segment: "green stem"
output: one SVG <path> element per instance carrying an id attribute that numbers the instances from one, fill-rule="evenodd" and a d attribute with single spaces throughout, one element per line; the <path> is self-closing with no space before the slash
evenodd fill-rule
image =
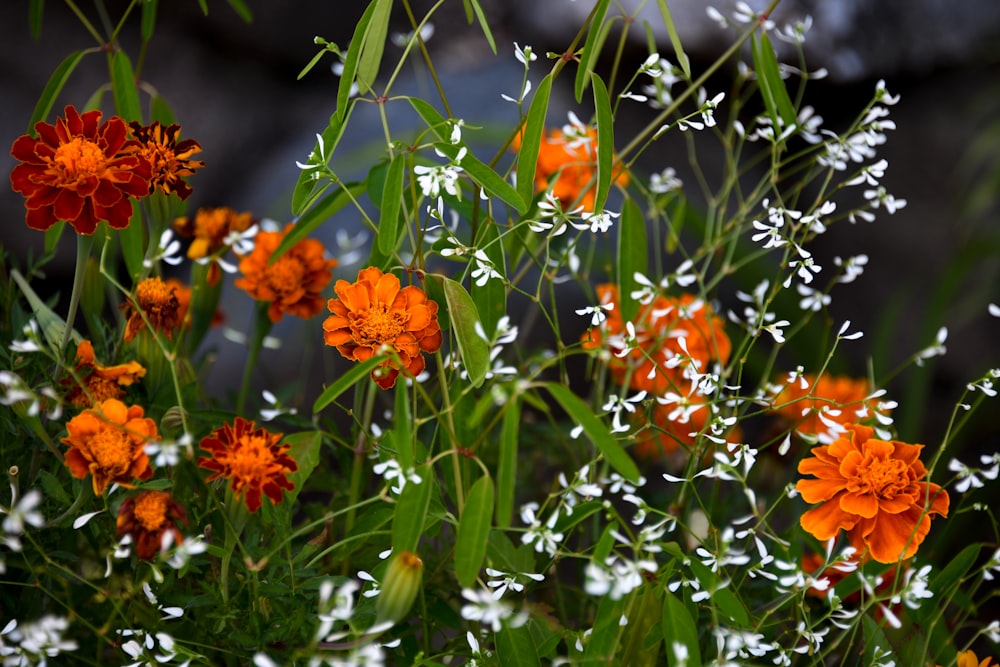
<path id="1" fill-rule="evenodd" d="M 269 302 L 259 301 L 256 305 L 252 335 L 249 344 L 248 356 L 236 405 L 237 414 L 243 414 L 244 409 L 249 391 L 254 370 L 257 364 L 263 341 L 271 329 L 272 323 L 268 315 Z"/>
<path id="2" fill-rule="evenodd" d="M 80 300 L 85 279 L 86 268 L 93 242 L 93 236 L 77 234 L 77 253 L 72 290 L 62 340 L 58 352 L 55 376 L 60 377 L 64 355 L 71 338 L 74 323 Z"/>

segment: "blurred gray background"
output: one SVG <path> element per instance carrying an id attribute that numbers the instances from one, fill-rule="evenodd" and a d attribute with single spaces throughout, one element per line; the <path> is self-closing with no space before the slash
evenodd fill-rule
<path id="1" fill-rule="evenodd" d="M 894 216 L 881 215 L 875 224 L 839 225 L 816 247 L 821 259 L 866 252 L 871 258 L 863 280 L 834 291 L 833 314 L 837 322 L 850 318 L 869 335 L 862 344 L 887 356 L 884 370 L 931 341 L 939 323 L 950 326 L 949 354 L 933 366 L 934 388 L 947 400 L 940 418 L 931 417 L 920 440 L 935 441 L 959 389 L 990 366 L 1000 365 L 1000 321 L 986 315 L 987 302 L 1000 303 L 1000 230 L 997 201 L 1000 179 L 1000 2 L 989 0 L 789 0 L 771 17 L 780 24 L 811 14 L 814 23 L 806 44 L 809 68 L 828 68 L 830 77 L 810 85 L 809 100 L 831 128 L 843 127 L 870 97 L 878 78 L 903 99 L 891 112 L 898 128 L 879 153 L 891 163 L 883 185 L 909 205 Z M 315 34 L 345 46 L 366 3 L 361 0 L 246 0 L 255 18 L 247 24 L 224 2 L 212 1 L 206 18 L 194 0 L 160 2 L 160 17 L 141 77 L 170 102 L 186 136 L 200 141 L 206 166 L 194 179 L 189 208 L 226 205 L 283 222 L 290 220 L 289 193 L 299 173 L 293 161 L 304 160 L 335 107 L 337 81 L 327 58 L 300 82 L 295 77 L 316 51 Z M 515 122 L 517 110 L 498 96 L 517 93 L 522 69 L 513 57 L 513 41 L 534 46 L 536 52 L 563 51 L 592 6 L 583 0 L 481 0 L 496 36 L 499 55 L 492 55 L 477 25 L 467 25 L 460 0 L 448 0 L 433 20 L 436 31 L 428 44 L 456 115 L 472 126 Z M 0 2 L 0 143 L 7 147 L 24 131 L 44 83 L 67 52 L 95 45 L 61 1 L 47 2 L 40 41 L 29 38 L 27 2 Z M 731 43 L 733 32 L 721 30 L 706 17 L 704 2 L 686 0 L 669 3 L 696 71 Z M 357 176 L 352 159 L 363 169 L 376 161 L 383 140 L 374 105 L 362 104 L 334 161 L 345 176 Z M 0 189 L 3 247 L 20 259 L 41 250 L 42 236 L 24 226 L 23 199 L 7 187 Z M 262 355 L 261 373 L 277 380 L 316 366 L 320 345 L 314 340 Z M 94 54 L 75 72 L 55 108 L 71 103 L 81 107 L 108 75 L 104 57 Z M 673 166 L 687 182 L 691 178 L 680 138 L 644 155 L 637 165 L 638 175 Z M 242 349 L 218 338 L 219 372 L 212 375 L 219 392 L 238 384 Z M 58 261 L 51 266 L 42 289 L 67 292 L 75 246 L 67 234 Z M 407 64 L 394 91 L 437 100 L 425 68 Z M 572 74 L 558 80 L 549 121 L 562 124 L 567 109 L 590 115 L 572 101 Z M 650 119 L 654 112 L 636 105 L 620 117 L 619 137 Z M 224 305 L 233 327 L 243 328 L 247 298 L 228 292 Z M 342 216 L 321 233 L 332 248 L 336 229 L 358 230 L 358 217 Z M 645 57 L 641 32 L 626 51 L 626 72 Z M 122 43 L 136 59 L 137 15 L 123 33 Z M 479 141 L 487 160 L 500 142 L 484 130 Z M 408 22 L 397 1 L 392 31 L 408 31 Z M 406 125 L 406 110 L 389 103 L 390 122 Z M 5 149 L 0 156 L 0 172 L 9 173 L 14 163 Z M 340 266 L 336 277 L 353 279 L 359 266 Z M 126 2 L 107 1 L 108 14 L 117 18 Z M 540 59 L 532 70 L 536 84 L 548 66 Z M 390 45 L 385 64 L 394 64 L 402 50 Z M 432 2 L 415 0 L 412 5 L 419 18 Z M 734 9 L 731 0 L 719 0 L 715 6 L 726 15 Z M 78 5 L 96 21 L 94 4 L 84 0 Z M 647 3 L 654 26 L 661 26 L 653 3 Z M 865 374 L 862 354 L 851 371 Z M 888 315 L 895 324 L 879 332 Z M 997 428 L 988 429 L 995 449 Z M 672 52 L 664 40 L 660 53 Z"/>

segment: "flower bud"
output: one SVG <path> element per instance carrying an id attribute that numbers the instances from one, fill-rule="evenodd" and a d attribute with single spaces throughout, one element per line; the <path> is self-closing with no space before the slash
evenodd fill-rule
<path id="1" fill-rule="evenodd" d="M 403 618 L 408 612 L 421 586 L 423 567 L 423 562 L 414 552 L 404 551 L 393 558 L 388 567 L 376 605 L 377 617 L 376 626 L 386 622 L 394 624 Z"/>

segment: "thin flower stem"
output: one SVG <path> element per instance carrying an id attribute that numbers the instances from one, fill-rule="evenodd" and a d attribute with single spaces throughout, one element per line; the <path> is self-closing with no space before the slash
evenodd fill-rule
<path id="1" fill-rule="evenodd" d="M 78 18 L 85 29 L 92 35 L 99 45 L 103 46 L 106 42 L 100 33 L 72 0 L 64 0 L 66 5 L 71 11 Z"/>
<path id="2" fill-rule="evenodd" d="M 64 355 L 72 335 L 73 327 L 81 296 L 85 278 L 87 264 L 93 243 L 93 236 L 77 234 L 77 250 L 73 284 L 65 323 L 65 327 L 59 349 L 57 353 L 55 377 L 60 377 Z"/>
<path id="3" fill-rule="evenodd" d="M 403 5 L 409 20 L 415 31 L 417 40 L 423 57 L 447 116 L 448 117 L 454 117 L 442 85 L 435 69 L 429 53 L 423 40 L 419 35 L 419 29 L 408 0 L 403 0 Z M 422 27 L 425 21 L 437 8 L 444 0 L 440 0 L 428 13 L 424 20 L 420 25 Z M 386 89 L 387 90 L 393 79 L 398 73 L 398 67 L 396 72 L 394 72 Z"/>

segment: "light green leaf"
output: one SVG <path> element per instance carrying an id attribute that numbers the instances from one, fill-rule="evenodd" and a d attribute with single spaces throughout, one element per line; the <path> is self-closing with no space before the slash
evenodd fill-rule
<path id="1" fill-rule="evenodd" d="M 357 81 L 361 92 L 365 93 L 372 90 L 379 70 L 388 32 L 388 27 L 392 6 L 392 0 L 374 0 L 374 10 L 364 34 L 363 43 L 357 70 Z"/>
<path id="2" fill-rule="evenodd" d="M 469 0 L 470 3 L 481 28 L 494 55 L 498 54 L 494 38 L 487 19 L 483 10 L 478 0 Z"/>
<path id="3" fill-rule="evenodd" d="M 582 664 L 591 665 L 614 665 L 614 658 L 622 628 L 620 624 L 625 598 L 615 600 L 606 594 L 601 600 L 595 615 L 593 630 L 585 648 Z"/>
<path id="4" fill-rule="evenodd" d="M 498 458 L 497 483 L 496 523 L 499 528 L 509 528 L 513 517 L 517 466 L 518 438 L 520 430 L 521 406 L 521 401 L 516 399 L 508 403 L 503 416 L 500 439 L 500 449 Z"/>
<path id="5" fill-rule="evenodd" d="M 581 53 L 575 80 L 574 92 L 576 101 L 581 103 L 583 94 L 588 84 L 603 42 L 602 34 L 606 35 L 603 28 L 605 17 L 609 8 L 610 0 L 599 0 L 592 11 L 589 20 L 589 26 L 587 36 Z"/>
<path id="6" fill-rule="evenodd" d="M 391 532 L 393 550 L 397 553 L 404 551 L 416 551 L 421 536 L 423 532 L 435 484 L 434 474 L 430 465 L 421 465 L 416 470 L 416 474 L 422 478 L 421 484 L 416 484 L 411 481 L 407 482 L 396 504 Z"/>
<path id="7" fill-rule="evenodd" d="M 397 382 L 395 388 L 395 398 L 394 425 L 393 432 L 396 445 L 396 458 L 402 470 L 406 471 L 414 466 L 413 429 L 409 398 L 409 388 L 405 382 Z"/>
<path id="8" fill-rule="evenodd" d="M 640 304 L 631 295 L 639 286 L 634 276 L 636 272 L 646 275 L 648 268 L 648 252 L 646 223 L 641 209 L 634 199 L 628 198 L 624 202 L 618 238 L 617 259 L 616 264 L 620 311 L 624 322 L 634 321 L 638 314 Z"/>
<path id="9" fill-rule="evenodd" d="M 158 0 L 147 0 L 142 4 L 141 25 L 141 36 L 143 42 L 147 42 L 152 38 L 156 20 L 156 16 L 158 4 Z"/>
<path id="10" fill-rule="evenodd" d="M 597 140 L 597 183 L 594 206 L 594 212 L 603 212 L 611 184 L 612 178 L 614 145 L 613 126 L 613 120 L 608 91 L 602 80 L 596 73 L 591 73 L 598 139 Z"/>
<path id="11" fill-rule="evenodd" d="M 402 153 L 398 153 L 392 157 L 384 184 L 381 201 L 380 216 L 377 233 L 377 244 L 381 254 L 390 255 L 395 250 L 403 227 L 399 224 L 400 211 L 402 203 L 402 196 L 406 155 Z"/>
<path id="12" fill-rule="evenodd" d="M 495 635 L 497 654 L 501 667 L 530 667 L 540 665 L 539 658 L 533 637 L 528 626 L 527 625 L 516 628 L 506 627 Z"/>
<path id="13" fill-rule="evenodd" d="M 687 667 L 700 667 L 702 663 L 698 639 L 698 629 L 696 624 L 684 602 L 666 590 L 663 590 L 664 600 L 662 616 L 662 627 L 664 642 L 667 648 L 668 665 L 674 666 L 676 662 L 672 648 L 675 643 L 679 644 L 687 648 L 688 654 Z"/>
<path id="14" fill-rule="evenodd" d="M 474 483 L 469 492 L 458 525 L 454 560 L 457 579 L 462 586 L 468 588 L 474 585 L 485 557 L 494 506 L 494 495 L 493 480 L 487 476 L 483 476 Z"/>
<path id="15" fill-rule="evenodd" d="M 36 104 L 29 123 L 28 132 L 31 136 L 35 136 L 34 124 L 47 118 L 58 96 L 61 92 L 67 81 L 85 54 L 91 51 L 77 51 L 70 54 L 62 61 L 50 77 Z"/>
<path id="16" fill-rule="evenodd" d="M 542 138 L 552 84 L 552 78 L 551 74 L 543 78 L 536 90 L 528 111 L 525 124 L 522 131 L 520 147 L 518 151 L 517 166 L 517 191 L 525 203 L 532 202 L 534 194 L 534 183 L 537 161 Z"/>
<path id="17" fill-rule="evenodd" d="M 339 80 L 337 99 L 336 116 L 341 122 L 346 118 L 350 97 L 350 93 L 358 72 L 359 60 L 367 31 L 377 4 L 381 0 L 373 0 L 369 5 L 358 22 L 344 59 L 344 66 Z"/>
<path id="18" fill-rule="evenodd" d="M 384 356 L 376 356 L 358 364 L 345 373 L 338 377 L 336 381 L 329 385 L 315 401 L 313 407 L 314 414 L 319 412 L 335 400 L 348 389 L 360 381 L 377 366 L 388 359 Z"/>
<path id="19" fill-rule="evenodd" d="M 475 332 L 475 325 L 480 319 L 475 305 L 471 297 L 461 284 L 448 278 L 443 278 L 443 288 L 448 307 L 450 320 L 455 332 L 463 366 L 467 370 L 469 381 L 473 387 L 481 386 L 489 369 L 489 349 L 486 342 Z"/>
<path id="20" fill-rule="evenodd" d="M 666 0 L 657 0 L 676 58 L 687 79 L 691 80 L 691 73 L 689 60 L 683 49 L 683 46 L 669 10 Z"/>
<path id="21" fill-rule="evenodd" d="M 521 213 L 526 212 L 526 205 L 519 193 L 511 185 L 488 166 L 477 158 L 472 152 L 467 150 L 460 163 L 463 170 L 467 172 L 477 184 L 481 186 L 487 193 L 500 199 Z M 452 159 L 456 158 L 462 146 L 441 142 L 434 144 L 435 148 L 445 155 Z"/>
<path id="22" fill-rule="evenodd" d="M 640 476 L 638 468 L 621 445 L 612 435 L 605 424 L 593 413 L 590 407 L 563 385 L 552 383 L 545 383 L 545 387 L 574 421 L 582 427 L 585 434 L 597 447 L 611 466 L 621 475 L 632 482 L 637 482 Z"/>
<path id="23" fill-rule="evenodd" d="M 298 466 L 297 471 L 288 475 L 289 479 L 294 485 L 294 489 L 286 492 L 285 497 L 290 506 L 296 499 L 309 477 L 320 461 L 321 433 L 314 431 L 308 431 L 285 436 L 283 443 L 290 445 L 289 455 L 295 460 Z"/>
<path id="24" fill-rule="evenodd" d="M 118 50 L 113 54 L 111 67 L 112 79 L 112 88 L 117 114 L 125 120 L 142 122 L 142 116 L 138 93 L 138 89 L 133 68 L 126 52 Z"/>
<path id="25" fill-rule="evenodd" d="M 59 351 L 66 327 L 65 321 L 50 308 L 44 302 L 34 291 L 16 268 L 10 271 L 10 276 L 21 290 L 29 304 L 34 318 L 37 322 L 40 330 L 49 346 L 54 351 Z M 73 341 L 78 344 L 83 339 L 74 329 L 71 334 Z"/>
<path id="26" fill-rule="evenodd" d="M 752 54 L 758 82 L 765 105 L 774 125 L 776 138 L 779 133 L 781 125 L 785 127 L 790 127 L 796 123 L 796 115 L 784 82 L 781 77 L 775 53 L 766 33 L 761 33 L 760 37 L 752 35 L 751 42 Z"/>
<path id="27" fill-rule="evenodd" d="M 46 253 L 52 252 L 58 244 L 61 237 L 67 225 L 64 221 L 59 221 L 45 232 L 44 248 Z"/>

